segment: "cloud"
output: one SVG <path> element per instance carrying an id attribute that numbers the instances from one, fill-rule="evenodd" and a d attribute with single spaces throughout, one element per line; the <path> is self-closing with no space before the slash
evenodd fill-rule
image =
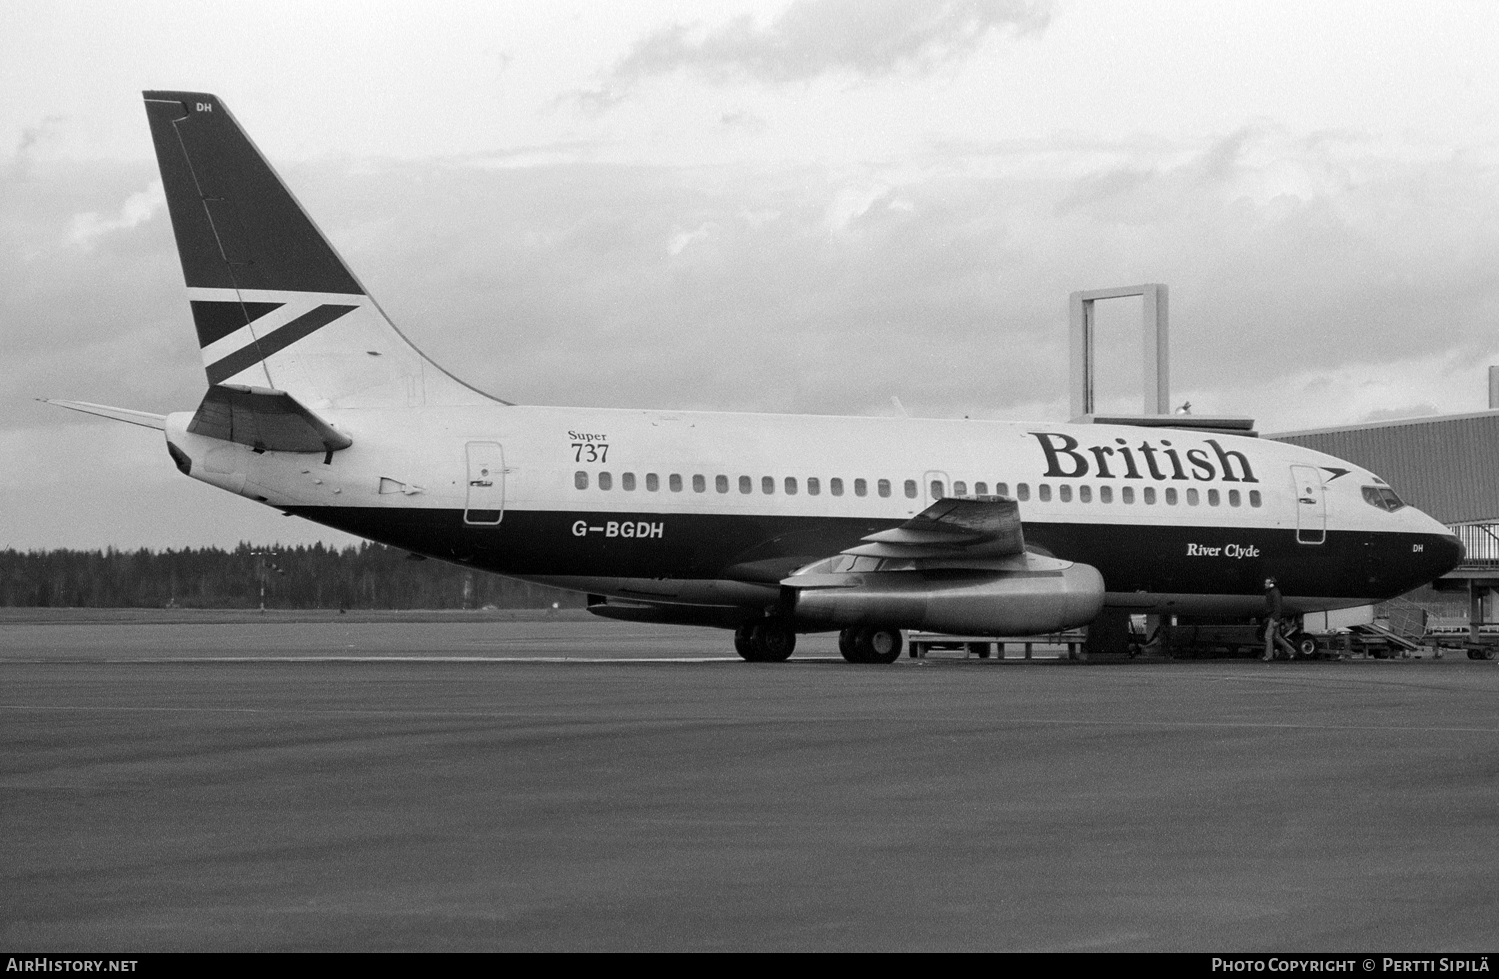
<path id="1" fill-rule="evenodd" d="M 720 120 L 722 125 L 732 130 L 754 134 L 763 133 L 769 126 L 764 119 L 752 113 L 745 111 L 736 111 L 723 114 Z"/>
<path id="2" fill-rule="evenodd" d="M 132 194 L 125 200 L 113 217 L 105 217 L 92 211 L 74 215 L 68 236 L 71 243 L 86 250 L 92 248 L 99 238 L 114 232 L 133 228 L 151 219 L 166 203 L 162 181 L 156 180 L 146 189 Z"/>
<path id="3" fill-rule="evenodd" d="M 712 233 L 712 224 L 706 223 L 689 232 L 676 228 L 668 243 L 667 251 L 670 255 L 676 256 L 695 241 L 706 239 Z"/>
<path id="4" fill-rule="evenodd" d="M 1191 400 L 1198 414 L 1252 414 L 1265 432 L 1358 422 L 1386 411 L 1476 411 L 1486 406 L 1486 365 L 1499 358 L 1499 184 L 1487 157 L 1422 158 L 1370 138 L 1310 139 L 1258 124 L 1190 150 L 1179 145 L 1031 146 L 848 169 L 811 165 L 628 166 L 572 161 L 520 167 L 475 165 L 473 160 L 391 162 L 325 159 L 288 168 L 289 184 L 402 330 L 435 360 L 482 389 L 522 403 L 887 415 L 892 393 L 917 417 L 1064 418 L 1067 410 L 1067 294 L 1074 290 L 1161 280 L 1171 287 L 1172 403 Z M 70 397 L 161 412 L 192 409 L 205 386 L 169 224 L 149 194 L 150 162 L 38 166 L 22 192 L 0 180 L 0 426 L 49 429 L 73 418 L 29 398 Z M 1122 299 L 1115 345 L 1098 384 L 1104 410 L 1138 411 L 1136 313 Z M 92 479 L 86 454 L 45 460 L 81 483 Z"/>
<path id="5" fill-rule="evenodd" d="M 1378 409 L 1366 413 L 1360 420 L 1364 422 L 1374 422 L 1436 415 L 1440 413 L 1439 409 L 1428 401 L 1419 404 L 1409 405 L 1402 407 Z"/>
<path id="6" fill-rule="evenodd" d="M 24 178 L 30 169 L 37 147 L 54 133 L 66 117 L 53 114 L 46 116 L 37 123 L 23 128 L 21 136 L 16 145 L 11 169 L 14 177 Z"/>
<path id="7" fill-rule="evenodd" d="M 637 41 L 628 54 L 609 70 L 601 89 L 573 94 L 583 109 L 597 112 L 618 103 L 633 86 L 646 79 L 683 71 L 693 71 L 716 85 L 741 78 L 768 84 L 807 82 L 831 74 L 877 79 L 907 70 L 920 74 L 972 54 L 992 33 L 1032 34 L 1042 32 L 1050 21 L 1052 4 L 1047 0 L 796 0 L 769 24 L 761 26 L 749 14 L 712 29 L 674 23 Z"/>

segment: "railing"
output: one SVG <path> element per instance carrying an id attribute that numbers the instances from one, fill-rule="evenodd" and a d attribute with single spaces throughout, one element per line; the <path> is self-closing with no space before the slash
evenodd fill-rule
<path id="1" fill-rule="evenodd" d="M 1480 568 L 1499 567 L 1499 524 L 1494 523 L 1455 524 L 1450 528 L 1463 544 L 1466 550 L 1466 555 L 1459 568 Z"/>

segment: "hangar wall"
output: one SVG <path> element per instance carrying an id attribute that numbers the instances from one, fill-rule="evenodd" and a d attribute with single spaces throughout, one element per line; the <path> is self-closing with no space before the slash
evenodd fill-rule
<path id="1" fill-rule="evenodd" d="M 1499 522 L 1499 410 L 1471 414 L 1413 419 L 1283 433 L 1264 436 L 1322 451 L 1365 467 L 1385 479 L 1405 501 L 1447 524 Z"/>

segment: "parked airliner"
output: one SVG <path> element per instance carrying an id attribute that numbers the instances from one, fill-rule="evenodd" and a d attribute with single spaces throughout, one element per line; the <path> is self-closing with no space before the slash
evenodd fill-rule
<path id="1" fill-rule="evenodd" d="M 750 661 L 784 660 L 800 633 L 840 630 L 840 649 L 850 662 L 891 662 L 900 654 L 903 628 L 996 635 L 1031 635 L 1086 625 L 1105 613 L 1253 616 L 1264 608 L 1266 577 L 1276 578 L 1290 613 L 1360 605 L 1399 595 L 1453 568 L 1463 551 L 1446 527 L 1404 503 L 1381 479 L 1356 465 L 1288 444 L 1216 431 L 1130 425 L 1022 423 L 521 406 L 486 396 L 432 363 L 395 329 L 216 95 L 149 90 L 145 102 L 209 387 L 198 409 L 164 416 L 74 401 L 53 403 L 163 430 L 170 456 L 187 475 L 294 515 L 433 558 L 587 593 L 596 612 L 619 618 L 733 628 L 738 653 Z"/>

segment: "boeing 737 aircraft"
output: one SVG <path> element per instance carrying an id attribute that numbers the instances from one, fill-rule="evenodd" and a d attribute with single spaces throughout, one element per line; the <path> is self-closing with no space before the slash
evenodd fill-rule
<path id="1" fill-rule="evenodd" d="M 1264 610 L 1265 578 L 1277 578 L 1287 611 L 1297 613 L 1364 604 L 1396 596 L 1453 568 L 1463 548 L 1444 526 L 1407 505 L 1376 475 L 1333 457 L 1282 443 L 1211 431 L 1126 425 L 1017 423 L 520 406 L 485 396 L 429 361 L 392 325 L 217 97 L 204 93 L 149 91 L 145 102 L 209 387 L 197 410 L 163 416 L 67 400 L 56 404 L 165 431 L 167 450 L 182 473 L 282 511 L 426 556 L 587 593 L 596 612 L 619 618 L 733 628 L 737 652 L 750 661 L 784 660 L 800 633 L 840 630 L 840 648 L 850 662 L 891 662 L 900 652 L 903 628 L 988 635 L 1030 635 L 1087 625 L 1103 612 L 1251 616 Z"/>

